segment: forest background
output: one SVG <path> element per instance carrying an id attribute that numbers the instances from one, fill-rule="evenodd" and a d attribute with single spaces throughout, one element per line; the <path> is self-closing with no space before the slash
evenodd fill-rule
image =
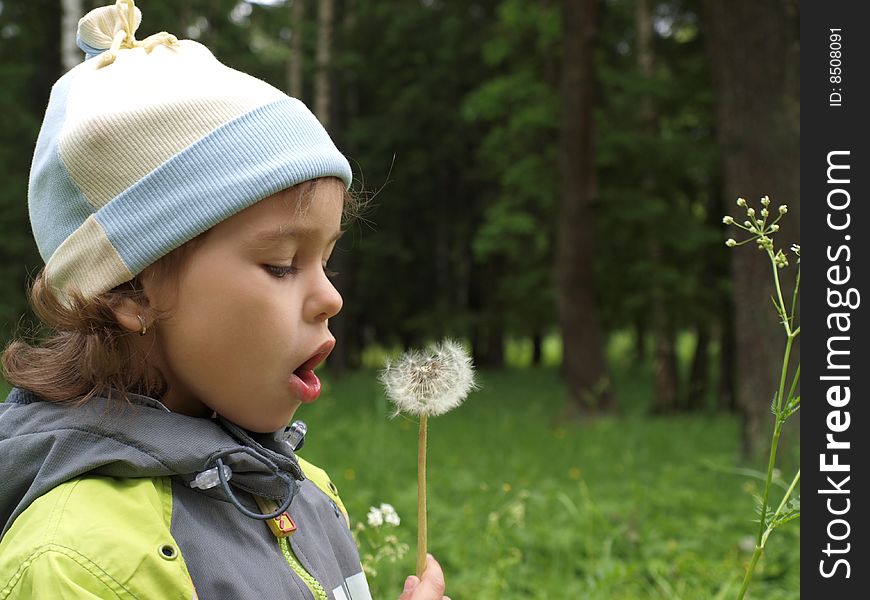
<path id="1" fill-rule="evenodd" d="M 409 543 L 413 538 L 413 444 L 407 422 L 388 422 L 381 392 L 371 382 L 384 357 L 450 335 L 468 344 L 485 385 L 468 406 L 433 426 L 433 455 L 452 457 L 430 474 L 445 490 L 431 499 L 432 522 L 446 525 L 430 535 L 457 598 L 566 597 L 729 597 L 748 557 L 745 536 L 754 532 L 752 492 L 757 492 L 784 340 L 769 298 L 772 287 L 767 257 L 751 248 L 726 250 L 723 214 L 737 214 L 735 199 L 767 196 L 790 207 L 779 238 L 799 245 L 799 14 L 796 0 L 631 0 L 260 0 L 141 0 L 144 18 L 138 38 L 163 30 L 204 43 L 225 63 L 268 81 L 309 104 L 353 164 L 356 191 L 369 200 L 368 208 L 343 237 L 330 261 L 345 305 L 330 326 L 339 342 L 326 367 L 324 399 L 307 419 L 326 430 L 311 455 L 333 474 L 359 521 L 369 505 L 391 500 L 405 514 Z M 53 81 L 82 58 L 72 34 L 79 15 L 106 2 L 87 0 L 1 0 L 0 22 L 0 342 L 34 321 L 25 298 L 26 283 L 42 266 L 29 226 L 25 191 L 33 148 Z M 793 526 L 762 562 L 758 598 L 798 598 L 798 526 Z M 396 590 L 413 559 L 382 559 L 372 579 L 375 590 Z M 785 468 L 800 461 L 796 418 L 783 434 Z M 480 531 L 478 543 L 464 531 Z"/>

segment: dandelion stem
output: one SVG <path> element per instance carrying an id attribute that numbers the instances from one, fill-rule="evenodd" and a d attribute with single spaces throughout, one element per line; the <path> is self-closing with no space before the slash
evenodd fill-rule
<path id="1" fill-rule="evenodd" d="M 422 577 L 426 565 L 427 543 L 427 515 L 426 492 L 426 463 L 427 441 L 428 417 L 425 413 L 420 416 L 418 443 L 418 540 L 416 573 L 418 577 Z"/>

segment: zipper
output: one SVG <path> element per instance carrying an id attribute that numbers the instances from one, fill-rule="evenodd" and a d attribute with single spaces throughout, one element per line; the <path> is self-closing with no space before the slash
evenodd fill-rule
<path id="1" fill-rule="evenodd" d="M 295 555 L 289 542 L 289 537 L 284 537 L 278 539 L 282 553 L 289 564 L 294 571 L 303 581 L 309 589 L 316 600 L 328 600 L 327 594 L 321 584 L 310 574 L 306 570 L 299 561 Z"/>

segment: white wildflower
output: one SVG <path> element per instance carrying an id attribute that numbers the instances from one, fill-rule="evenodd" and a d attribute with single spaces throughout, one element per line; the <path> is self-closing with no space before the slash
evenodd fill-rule
<path id="1" fill-rule="evenodd" d="M 400 525 L 400 519 L 396 511 L 392 505 L 385 503 L 380 505 L 380 510 L 383 515 L 384 522 L 390 525 L 395 527 Z"/>
<path id="2" fill-rule="evenodd" d="M 376 507 L 371 507 L 367 515 L 368 524 L 372 527 L 380 527 L 384 522 L 384 516 L 380 509 Z"/>
<path id="3" fill-rule="evenodd" d="M 794 243 L 791 247 L 791 251 L 799 257 L 800 255 L 800 245 Z"/>
<path id="4" fill-rule="evenodd" d="M 461 345 L 457 342 L 448 339 L 438 344 L 430 344 L 425 351 L 408 351 L 395 361 L 388 360 L 379 377 L 385 388 L 387 395 L 396 407 L 396 414 L 403 412 L 418 416 L 437 416 L 445 413 L 461 404 L 470 391 L 477 388 L 471 359 Z"/>
<path id="5" fill-rule="evenodd" d="M 736 240 L 730 238 L 724 243 L 729 247 L 735 247 L 737 244 Z"/>

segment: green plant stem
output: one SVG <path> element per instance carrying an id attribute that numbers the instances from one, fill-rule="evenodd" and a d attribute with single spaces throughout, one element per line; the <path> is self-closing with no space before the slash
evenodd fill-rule
<path id="1" fill-rule="evenodd" d="M 778 516 L 779 516 L 794 490 L 796 485 L 800 479 L 800 468 L 796 474 L 784 495 L 779 505 L 771 518 L 771 522 L 775 521 Z M 772 527 L 768 527 L 762 540 L 762 551 L 766 544 L 766 540 L 773 529 Z"/>
<path id="2" fill-rule="evenodd" d="M 779 439 L 783 423 L 781 416 L 782 405 L 789 360 L 794 337 L 788 335 L 781 373 L 780 383 L 776 405 L 776 418 L 769 457 L 768 466 L 763 496 L 759 530 L 757 538 L 759 544 L 766 527 L 766 517 L 771 480 L 774 468 Z"/>
<path id="3" fill-rule="evenodd" d="M 753 553 L 750 563 L 748 567 L 742 584 L 737 596 L 737 600 L 743 600 L 746 592 L 751 581 L 754 570 L 763 550 L 764 549 L 756 545 L 755 551 Z"/>
<path id="4" fill-rule="evenodd" d="M 790 317 L 786 311 L 786 308 L 782 294 L 778 273 L 779 268 L 776 264 L 775 260 L 775 256 L 772 251 L 767 251 L 772 264 L 776 290 L 779 301 L 779 306 L 783 317 L 783 324 L 786 330 L 787 335 L 791 338 L 792 334 L 790 322 Z"/>
<path id="5" fill-rule="evenodd" d="M 778 311 L 783 317 L 782 323 L 787 335 L 787 339 L 781 371 L 779 387 L 777 393 L 775 405 L 775 421 L 763 494 L 756 545 L 737 598 L 741 600 L 744 596 L 753 576 L 755 567 L 763 552 L 767 538 L 772 530 L 767 517 L 769 496 L 779 440 L 784 420 L 782 416 L 783 403 L 791 349 L 795 338 L 800 330 L 800 326 L 792 332 L 791 326 L 795 301 L 799 284 L 799 273 L 796 281 L 795 292 L 792 302 L 792 314 L 787 313 L 783 297 L 774 253 L 768 250 L 773 272 L 777 297 L 779 302 Z M 773 522 L 790 496 L 800 476 L 800 470 L 796 476 L 770 521 Z M 789 394 L 790 400 L 795 387 L 800 368 L 798 365 Z"/>
<path id="6" fill-rule="evenodd" d="M 800 276 L 801 274 L 800 265 L 798 265 L 796 280 L 791 306 L 790 315 L 790 319 L 794 318 L 796 302 L 800 285 Z"/>
<path id="7" fill-rule="evenodd" d="M 754 574 L 754 570 L 763 552 L 767 539 L 773 528 L 767 527 L 759 542 L 756 545 L 748 567 L 741 587 L 738 593 L 737 600 L 743 599 Z M 772 521 L 780 514 L 783 508 L 792 494 L 796 485 L 800 479 L 800 471 L 799 469 L 791 484 L 785 493 L 780 503 L 771 520 Z"/>
<path id="8" fill-rule="evenodd" d="M 416 573 L 418 577 L 422 577 L 426 565 L 427 545 L 427 514 L 426 491 L 426 461 L 428 416 L 424 414 L 420 417 L 418 441 L 418 535 Z"/>

